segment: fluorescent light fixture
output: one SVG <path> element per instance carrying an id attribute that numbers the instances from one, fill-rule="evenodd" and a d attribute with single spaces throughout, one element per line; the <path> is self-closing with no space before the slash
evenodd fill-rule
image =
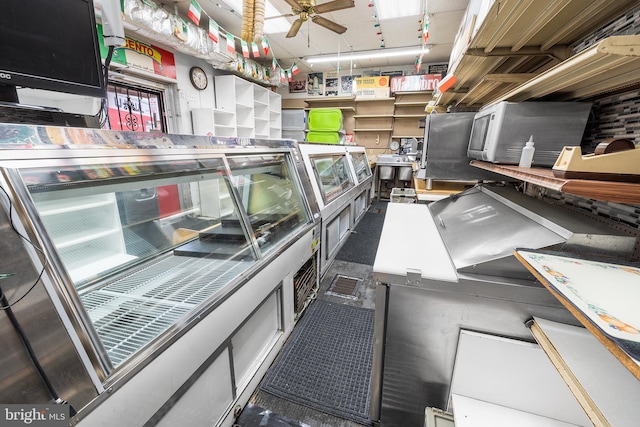
<path id="1" fill-rule="evenodd" d="M 288 32 L 292 24 L 284 17 L 276 18 L 271 17 L 281 16 L 283 14 L 277 10 L 270 1 L 267 0 L 265 6 L 265 18 L 273 18 L 271 19 L 265 19 L 264 24 L 263 31 L 265 34 L 284 33 Z M 242 16 L 243 6 L 243 0 L 221 0 L 225 3 L 239 15 Z"/>
<path id="2" fill-rule="evenodd" d="M 429 48 L 416 47 L 414 48 L 390 49 L 383 49 L 371 51 L 364 51 L 349 53 L 342 55 L 326 55 L 310 57 L 305 58 L 305 61 L 310 64 L 319 63 L 327 63 L 341 61 L 351 61 L 367 59 L 372 59 L 387 58 L 418 55 L 422 53 L 427 53 Z"/>
<path id="3" fill-rule="evenodd" d="M 404 0 L 400 1 L 396 0 L 374 0 L 374 4 L 376 8 L 377 14 L 380 20 L 421 15 L 423 12 L 423 8 L 424 0 Z"/>

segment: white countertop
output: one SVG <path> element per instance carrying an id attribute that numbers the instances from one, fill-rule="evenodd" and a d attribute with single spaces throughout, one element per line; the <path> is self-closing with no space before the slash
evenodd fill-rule
<path id="1" fill-rule="evenodd" d="M 373 267 L 374 277 L 382 281 L 390 275 L 399 276 L 406 276 L 407 272 L 420 274 L 421 278 L 457 282 L 458 278 L 456 271 L 426 204 L 388 203 L 383 229 Z"/>

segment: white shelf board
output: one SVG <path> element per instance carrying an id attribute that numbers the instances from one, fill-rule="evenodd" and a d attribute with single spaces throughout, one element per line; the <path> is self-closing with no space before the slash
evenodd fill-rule
<path id="1" fill-rule="evenodd" d="M 579 425 L 556 420 L 542 416 L 471 398 L 454 394 L 452 396 L 452 402 L 454 410 L 455 427 L 566 427 L 574 427 Z"/>

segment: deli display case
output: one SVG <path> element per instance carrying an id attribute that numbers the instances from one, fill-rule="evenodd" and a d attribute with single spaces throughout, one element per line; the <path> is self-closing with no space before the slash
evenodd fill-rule
<path id="1" fill-rule="evenodd" d="M 312 189 L 318 203 L 321 221 L 320 276 L 325 273 L 349 235 L 365 213 L 371 201 L 372 174 L 364 147 L 339 145 L 301 144 L 299 146 L 307 172 L 312 182 Z"/>
<path id="2" fill-rule="evenodd" d="M 292 141 L 258 140 L 158 134 L 140 134 L 99 130 L 0 124 L 1 243 L 3 308 L 10 309 L 16 321 L 2 320 L 0 327 L 7 344 L 0 354 L 5 368 L 0 376 L 0 401 L 7 403 L 47 403 L 57 396 L 71 405 L 74 425 L 174 425 L 232 425 L 234 406 L 243 406 L 286 339 L 311 292 L 319 283 L 317 252 L 320 229 L 318 208 L 296 145 Z M 34 352 L 25 352 L 20 340 L 29 342 Z M 298 283 L 297 277 L 305 277 L 306 283 Z"/>

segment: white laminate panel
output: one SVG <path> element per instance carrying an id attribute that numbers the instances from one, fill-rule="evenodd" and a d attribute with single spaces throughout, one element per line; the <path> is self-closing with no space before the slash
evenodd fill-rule
<path id="1" fill-rule="evenodd" d="M 541 348 L 536 344 L 508 338 L 465 330 L 461 330 L 451 385 L 451 393 L 489 402 L 501 406 L 551 419 L 558 420 L 571 425 L 590 426 L 591 423 L 571 392 Z M 459 412 L 454 403 L 454 415 L 457 427 Z M 519 427 L 523 425 L 515 422 L 510 425 Z"/>
<path id="2" fill-rule="evenodd" d="M 530 413 L 467 397 L 453 394 L 452 399 L 454 410 L 455 427 L 564 427 L 577 426 L 577 425 Z"/>
<path id="3" fill-rule="evenodd" d="M 408 271 L 415 272 L 420 272 L 422 278 L 457 282 L 457 275 L 455 269 L 427 206 L 420 204 L 388 203 L 384 224 L 373 268 L 374 274 L 394 275 L 405 276 Z"/>

